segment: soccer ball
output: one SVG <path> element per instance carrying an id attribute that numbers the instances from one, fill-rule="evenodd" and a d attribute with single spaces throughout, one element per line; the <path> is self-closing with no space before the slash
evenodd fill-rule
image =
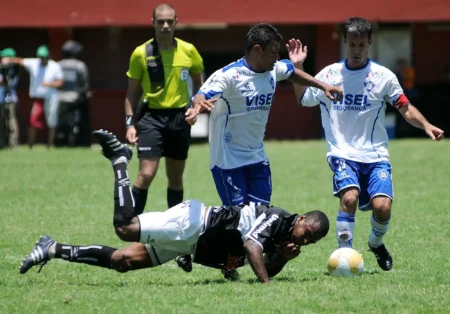
<path id="1" fill-rule="evenodd" d="M 328 260 L 328 270 L 330 275 L 336 277 L 349 277 L 358 276 L 362 274 L 364 270 L 364 262 L 361 254 L 355 250 L 351 248 L 339 248 L 333 252 L 330 256 Z"/>

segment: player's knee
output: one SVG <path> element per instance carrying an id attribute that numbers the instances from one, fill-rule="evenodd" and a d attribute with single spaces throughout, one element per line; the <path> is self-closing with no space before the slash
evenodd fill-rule
<path id="1" fill-rule="evenodd" d="M 354 193 L 345 193 L 341 198 L 341 202 L 344 208 L 349 209 L 356 209 L 357 204 L 358 200 L 358 195 Z"/>
<path id="2" fill-rule="evenodd" d="M 128 224 L 130 225 L 118 225 L 114 226 L 115 228 L 116 235 L 123 241 L 128 242 L 133 242 L 139 240 L 138 237 L 139 236 L 136 231 L 136 229 L 133 224 Z"/>
<path id="3" fill-rule="evenodd" d="M 372 200 L 372 202 L 371 206 L 375 214 L 375 216 L 383 221 L 388 220 L 391 214 L 391 201 L 389 198 L 385 197 L 377 197 Z"/>
<path id="4" fill-rule="evenodd" d="M 111 268 L 119 272 L 124 273 L 130 270 L 131 268 L 130 259 L 126 254 L 126 253 L 121 250 L 116 250 L 111 257 Z"/>

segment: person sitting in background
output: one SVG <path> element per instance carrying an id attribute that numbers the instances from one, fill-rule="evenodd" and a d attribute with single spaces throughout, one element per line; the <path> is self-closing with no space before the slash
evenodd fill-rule
<path id="1" fill-rule="evenodd" d="M 50 54 L 47 46 L 43 45 L 37 48 L 36 54 L 37 58 L 30 58 L 8 57 L 2 58 L 2 63 L 7 64 L 11 63 L 15 64 L 19 64 L 27 69 L 30 75 L 29 95 L 33 102 L 30 118 L 30 124 L 28 138 L 28 142 L 30 149 L 34 145 L 37 133 L 37 130 L 42 130 L 47 124 L 48 130 L 48 135 L 47 148 L 53 147 L 58 115 L 58 90 L 63 84 L 63 73 L 60 65 L 56 62 L 50 59 Z"/>

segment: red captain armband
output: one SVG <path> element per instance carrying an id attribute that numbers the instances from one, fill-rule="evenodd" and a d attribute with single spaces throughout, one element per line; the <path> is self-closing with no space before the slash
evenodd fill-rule
<path id="1" fill-rule="evenodd" d="M 409 104 L 410 103 L 409 99 L 404 95 L 406 94 L 402 94 L 394 104 L 393 104 L 394 106 L 397 110 Z"/>

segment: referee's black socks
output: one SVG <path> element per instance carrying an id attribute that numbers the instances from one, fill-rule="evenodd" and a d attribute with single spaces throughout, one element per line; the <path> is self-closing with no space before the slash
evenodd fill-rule
<path id="1" fill-rule="evenodd" d="M 170 188 L 167 188 L 167 200 L 168 208 L 170 208 L 183 202 L 183 190 L 174 190 Z"/>

